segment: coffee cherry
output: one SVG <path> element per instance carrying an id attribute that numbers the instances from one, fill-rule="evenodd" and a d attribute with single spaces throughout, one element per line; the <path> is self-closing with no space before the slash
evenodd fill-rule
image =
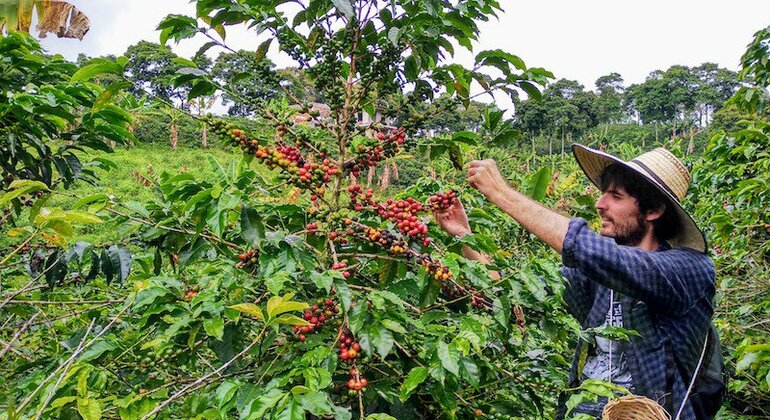
<path id="1" fill-rule="evenodd" d="M 453 206 L 457 201 L 457 193 L 455 190 L 451 190 L 445 193 L 438 193 L 430 197 L 428 201 L 428 204 L 434 212 L 435 211 L 442 212 L 447 210 Z"/>

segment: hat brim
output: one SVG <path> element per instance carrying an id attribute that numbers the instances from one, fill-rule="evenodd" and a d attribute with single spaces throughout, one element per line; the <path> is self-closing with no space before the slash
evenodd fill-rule
<path id="1" fill-rule="evenodd" d="M 690 215 L 684 209 L 676 197 L 669 191 L 648 175 L 629 165 L 624 161 L 604 152 L 586 147 L 578 144 L 572 144 L 572 150 L 578 164 L 589 179 L 597 188 L 601 188 L 601 174 L 610 164 L 617 164 L 639 174 L 666 197 L 678 216 L 681 228 L 677 234 L 667 241 L 673 247 L 687 247 L 705 253 L 707 249 L 707 243 L 704 235 Z"/>

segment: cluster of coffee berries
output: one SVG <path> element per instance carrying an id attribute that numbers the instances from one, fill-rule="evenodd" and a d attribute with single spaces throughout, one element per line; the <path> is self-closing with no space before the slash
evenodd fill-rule
<path id="1" fill-rule="evenodd" d="M 247 137 L 244 132 L 236 127 L 234 123 L 229 123 L 221 119 L 214 119 L 211 115 L 201 116 L 201 121 L 205 122 L 210 127 L 212 132 L 223 139 L 230 139 L 233 145 L 237 145 L 241 139 L 245 139 Z"/>
<path id="2" fill-rule="evenodd" d="M 350 194 L 351 204 L 354 210 L 359 211 L 364 209 L 362 202 L 378 213 L 378 215 L 394 223 L 402 234 L 417 239 L 422 239 L 423 246 L 428 246 L 431 241 L 427 236 L 428 230 L 428 226 L 419 219 L 418 214 L 424 212 L 424 206 L 413 198 L 411 197 L 401 200 L 388 199 L 385 205 L 380 204 L 372 199 L 373 193 L 372 189 L 369 189 L 364 193 L 360 185 L 354 185 L 347 188 Z"/>
<path id="3" fill-rule="evenodd" d="M 329 298 L 325 299 L 321 299 L 309 309 L 304 311 L 303 317 L 305 321 L 309 322 L 312 325 L 302 326 L 294 325 L 293 330 L 294 334 L 297 335 L 299 341 L 302 342 L 306 341 L 307 334 L 315 332 L 323 326 L 328 321 L 339 313 L 339 309 L 334 299 Z"/>
<path id="4" fill-rule="evenodd" d="M 385 249 L 396 254 L 403 254 L 409 249 L 407 244 L 396 233 L 379 228 L 375 228 L 367 227 L 362 225 L 361 229 L 366 240 L 372 243 L 379 245 Z"/>
<path id="5" fill-rule="evenodd" d="M 400 232 L 413 238 L 423 240 L 423 246 L 428 246 L 431 240 L 427 237 L 428 229 L 427 225 L 419 219 L 418 214 L 424 211 L 423 205 L 410 197 L 404 200 L 396 200 L 388 199 L 385 206 L 378 206 L 377 210 L 381 217 L 383 217 L 395 223 Z"/>
<path id="6" fill-rule="evenodd" d="M 488 300 L 484 295 L 477 291 L 473 291 L 471 298 L 471 305 L 475 308 L 485 310 L 491 310 L 491 304 Z"/>
<path id="7" fill-rule="evenodd" d="M 355 366 L 349 369 L 349 373 L 351 378 L 347 381 L 346 386 L 348 387 L 350 395 L 354 395 L 361 391 L 365 391 L 368 384 L 368 380 L 362 376 Z"/>
<path id="8" fill-rule="evenodd" d="M 262 146 L 258 146 L 254 153 L 257 159 L 271 169 L 278 168 L 284 170 L 284 178 L 288 180 L 291 184 L 304 188 L 309 188 L 313 187 L 318 188 L 331 181 L 332 176 L 339 174 L 341 170 L 330 159 L 326 158 L 320 163 L 306 161 L 300 153 L 299 149 L 295 146 L 290 146 L 280 143 L 274 148 Z"/>
<path id="9" fill-rule="evenodd" d="M 428 204 L 433 211 L 443 212 L 447 210 L 453 206 L 457 201 L 457 193 L 455 190 L 451 190 L 444 193 L 438 193 L 430 197 L 428 201 Z"/>
<path id="10" fill-rule="evenodd" d="M 375 167 L 381 161 L 385 159 L 396 155 L 400 148 L 404 143 L 406 136 L 404 128 L 400 128 L 387 133 L 379 132 L 372 138 L 370 138 L 363 144 L 358 145 L 355 150 L 355 156 L 353 160 L 345 164 L 344 169 L 355 177 L 359 176 L 361 170 L 366 167 Z"/>
<path id="11" fill-rule="evenodd" d="M 464 297 L 467 293 L 467 289 L 460 285 L 453 282 L 442 282 L 441 287 L 442 295 L 445 297 L 450 299 Z"/>
<path id="12" fill-rule="evenodd" d="M 245 268 L 257 265 L 258 259 L 258 251 L 255 247 L 254 249 L 247 250 L 247 251 L 239 255 L 239 263 L 235 266 L 238 268 Z"/>
<path id="13" fill-rule="evenodd" d="M 342 274 L 345 279 L 350 278 L 352 274 L 350 270 L 348 269 L 347 260 L 340 261 L 342 262 L 332 264 L 331 269 L 334 270 L 338 270 L 342 271 Z"/>
<path id="14" fill-rule="evenodd" d="M 339 340 L 338 349 L 339 355 L 341 360 L 350 362 L 351 363 L 356 359 L 361 357 L 361 348 L 359 343 L 355 339 L 352 334 L 348 329 L 344 328 L 341 332 Z"/>
<path id="15" fill-rule="evenodd" d="M 195 284 L 195 285 L 190 286 L 190 288 L 186 291 L 184 296 L 186 300 L 190 300 L 197 296 L 199 291 L 199 285 Z"/>
<path id="16" fill-rule="evenodd" d="M 287 132 L 287 128 L 285 124 L 279 124 L 276 128 L 276 135 L 280 138 L 286 137 L 285 136 Z"/>
<path id="17" fill-rule="evenodd" d="M 357 211 L 363 210 L 363 204 L 367 204 L 372 205 L 373 190 L 370 188 L 364 193 L 362 188 L 359 184 L 348 186 L 349 197 L 350 199 L 350 207 Z M 358 201 L 361 199 L 361 202 Z"/>
<path id="18" fill-rule="evenodd" d="M 452 279 L 452 274 L 447 266 L 444 265 L 437 261 L 432 260 L 427 253 L 423 253 L 416 258 L 417 263 L 426 267 L 428 272 L 432 274 L 434 279 L 438 281 L 446 281 Z"/>

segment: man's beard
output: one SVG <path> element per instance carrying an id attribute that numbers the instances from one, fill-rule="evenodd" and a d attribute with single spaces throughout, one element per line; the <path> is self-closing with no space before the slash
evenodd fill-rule
<path id="1" fill-rule="evenodd" d="M 617 224 L 615 220 L 611 219 L 614 226 L 614 232 L 610 237 L 614 238 L 617 244 L 629 246 L 636 246 L 641 242 L 645 235 L 646 231 L 646 221 L 644 216 L 639 212 L 636 217 L 636 223 L 627 222 L 626 224 L 621 225 Z"/>

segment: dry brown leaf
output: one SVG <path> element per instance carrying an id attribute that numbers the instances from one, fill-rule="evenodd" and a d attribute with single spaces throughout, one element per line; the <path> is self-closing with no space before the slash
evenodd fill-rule
<path id="1" fill-rule="evenodd" d="M 82 40 L 83 36 L 87 33 L 90 28 L 90 21 L 88 17 L 71 4 L 63 1 L 53 0 L 44 0 L 37 4 L 43 8 L 38 7 L 39 24 L 35 27 L 40 33 L 40 38 L 45 38 L 49 32 L 55 33 L 58 38 L 77 38 Z"/>

